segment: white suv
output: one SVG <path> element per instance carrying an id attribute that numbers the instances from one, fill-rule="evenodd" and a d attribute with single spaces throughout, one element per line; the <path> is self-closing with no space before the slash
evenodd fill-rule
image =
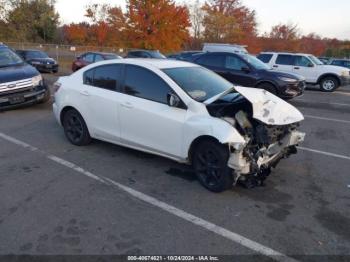
<path id="1" fill-rule="evenodd" d="M 340 86 L 350 85 L 350 73 L 349 69 L 342 67 L 330 65 L 326 65 L 322 63 L 319 59 L 314 56 L 310 54 L 294 53 L 285 53 L 267 52 L 263 52 L 256 57 L 265 63 L 270 65 L 273 70 L 298 74 L 306 78 L 306 82 L 310 84 L 316 85 L 320 85 L 321 90 L 327 92 L 332 92 Z"/>

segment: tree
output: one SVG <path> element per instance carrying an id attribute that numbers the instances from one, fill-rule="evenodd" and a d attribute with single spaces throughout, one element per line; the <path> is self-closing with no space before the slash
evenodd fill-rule
<path id="1" fill-rule="evenodd" d="M 190 18 L 192 26 L 192 37 L 191 46 L 195 48 L 195 49 L 200 48 L 203 32 L 203 28 L 204 10 L 203 10 L 201 2 L 197 0 L 192 4 L 188 6 L 188 7 L 190 14 Z"/>
<path id="2" fill-rule="evenodd" d="M 158 49 L 164 52 L 179 50 L 182 46 L 189 38 L 189 32 L 190 22 L 188 9 L 184 6 L 176 5 L 173 0 L 127 0 L 127 11 L 125 15 L 125 36 L 131 47 L 151 49 Z"/>
<path id="3" fill-rule="evenodd" d="M 50 41 L 54 38 L 59 21 L 59 16 L 56 12 L 54 8 L 54 1 L 44 0 L 14 0 L 11 5 L 11 8 L 6 16 L 6 21 L 9 28 L 12 32 L 12 35 L 16 36 L 16 40 L 29 41 Z"/>
<path id="4" fill-rule="evenodd" d="M 301 37 L 299 47 L 300 45 L 300 51 L 305 53 L 309 53 L 313 54 L 317 56 L 323 55 L 326 49 L 326 45 L 325 41 L 321 39 L 322 38 L 314 33 L 310 33 L 310 34 Z"/>
<path id="5" fill-rule="evenodd" d="M 70 44 L 75 44 L 79 45 L 88 44 L 88 36 L 90 28 L 90 25 L 87 23 L 78 23 L 80 24 L 71 23 L 70 25 L 66 25 L 63 27 L 64 37 Z"/>
<path id="6" fill-rule="evenodd" d="M 256 15 L 254 10 L 251 10 L 243 5 L 240 0 L 211 0 L 205 3 L 203 7 L 205 14 L 203 21 L 205 41 L 212 42 L 221 42 L 245 44 L 252 44 L 257 34 L 257 28 Z"/>

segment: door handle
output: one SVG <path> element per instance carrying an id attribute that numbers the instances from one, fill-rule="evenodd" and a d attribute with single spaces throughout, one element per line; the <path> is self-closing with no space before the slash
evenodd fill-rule
<path id="1" fill-rule="evenodd" d="M 122 103 L 121 106 L 125 108 L 130 109 L 134 108 L 134 106 L 129 102 L 124 102 L 126 103 Z"/>
<path id="2" fill-rule="evenodd" d="M 294 67 L 294 69 L 300 69 L 300 67 Z"/>
<path id="3" fill-rule="evenodd" d="M 273 65 L 274 68 L 278 68 L 278 65 Z"/>
<path id="4" fill-rule="evenodd" d="M 84 95 L 85 96 L 89 96 L 90 95 L 88 91 L 84 90 L 79 92 L 81 93 L 80 94 Z"/>

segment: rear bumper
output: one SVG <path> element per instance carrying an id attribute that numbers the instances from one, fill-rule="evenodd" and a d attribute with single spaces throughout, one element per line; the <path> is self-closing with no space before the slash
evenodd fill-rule
<path id="1" fill-rule="evenodd" d="M 43 85 L 42 86 L 32 87 L 27 88 L 19 90 L 17 90 L 14 92 L 4 92 L 4 94 L 0 93 L 0 111 L 26 105 L 34 104 L 39 102 L 45 99 L 46 92 L 48 92 L 47 86 Z"/>
<path id="2" fill-rule="evenodd" d="M 59 65 L 57 64 L 40 64 L 36 65 L 37 64 L 33 65 L 39 72 L 47 72 L 58 71 Z"/>

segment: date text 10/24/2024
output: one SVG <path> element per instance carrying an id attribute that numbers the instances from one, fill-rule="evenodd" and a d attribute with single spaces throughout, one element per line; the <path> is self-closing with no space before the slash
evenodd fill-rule
<path id="1" fill-rule="evenodd" d="M 127 259 L 129 261 L 166 261 L 164 262 L 171 261 L 219 261 L 219 258 L 215 256 L 210 256 L 204 255 L 202 256 L 128 256 Z"/>

